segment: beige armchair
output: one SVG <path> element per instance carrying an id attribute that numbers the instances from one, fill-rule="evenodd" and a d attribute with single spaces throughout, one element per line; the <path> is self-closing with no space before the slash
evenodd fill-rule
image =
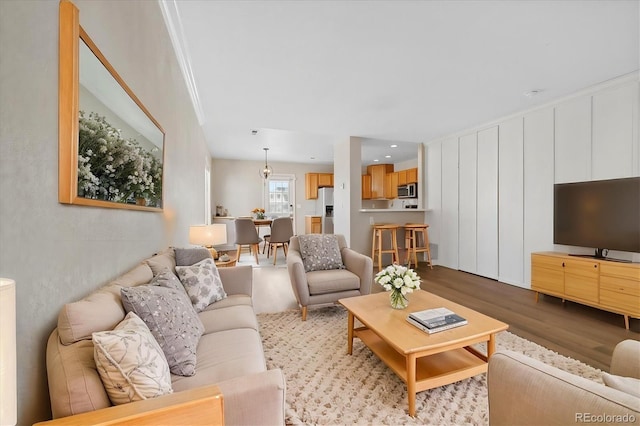
<path id="1" fill-rule="evenodd" d="M 291 237 L 287 259 L 287 266 L 294 293 L 298 303 L 301 308 L 302 320 L 306 320 L 308 306 L 323 304 L 334 303 L 343 298 L 365 295 L 370 293 L 373 279 L 373 266 L 372 259 L 347 247 L 345 238 L 341 235 L 337 235 L 342 261 L 347 269 L 337 269 L 306 272 L 301 255 L 299 241 L 297 236 Z"/>
<path id="2" fill-rule="evenodd" d="M 640 382 L 632 379 L 640 379 L 640 342 L 633 340 L 626 340 L 619 343 L 613 351 L 610 371 L 611 375 L 604 375 L 605 383 L 609 380 L 608 386 L 569 373 L 555 368 L 516 352 L 504 350 L 495 352 L 489 360 L 487 377 L 489 402 L 489 424 L 494 425 L 563 425 L 596 422 L 602 424 L 640 424 L 640 397 L 630 394 L 628 390 L 640 392 Z"/>

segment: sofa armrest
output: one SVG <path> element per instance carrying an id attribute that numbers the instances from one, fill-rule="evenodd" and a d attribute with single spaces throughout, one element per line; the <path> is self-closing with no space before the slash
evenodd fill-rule
<path id="1" fill-rule="evenodd" d="M 610 416 L 633 416 L 636 422 L 640 421 L 640 399 L 604 385 L 563 371 L 513 351 L 501 350 L 493 354 L 489 361 L 487 377 L 489 404 L 489 422 L 492 426 L 501 425 L 539 425 L 587 423 L 593 422 L 593 416 L 603 415 Z"/>
<path id="2" fill-rule="evenodd" d="M 218 268 L 221 280 L 226 293 L 230 295 L 237 294 L 243 294 L 252 296 L 252 288 L 253 270 L 251 265 L 241 265 L 241 266 L 222 268 Z"/>
<path id="3" fill-rule="evenodd" d="M 308 305 L 310 296 L 306 273 L 300 252 L 292 248 L 289 248 L 286 261 L 291 284 L 297 300 L 304 306 Z"/>
<path id="4" fill-rule="evenodd" d="M 47 426 L 90 425 L 194 425 L 225 425 L 224 417 L 223 396 L 218 386 L 206 386 L 149 399 L 87 412 L 44 422 L 36 423 L 36 425 Z"/>
<path id="5" fill-rule="evenodd" d="M 370 294 L 373 280 L 373 262 L 371 258 L 345 246 L 341 251 L 342 256 L 346 269 L 355 274 L 360 278 L 360 291 L 362 295 Z"/>
<path id="6" fill-rule="evenodd" d="M 225 423 L 232 425 L 283 425 L 285 421 L 285 396 L 286 386 L 284 376 L 279 368 L 219 382 L 218 384 L 224 396 L 225 416 Z"/>
<path id="7" fill-rule="evenodd" d="M 638 361 L 640 358 L 640 341 L 632 340 L 628 339 L 618 343 L 614 349 L 610 367 L 610 373 L 614 375 L 637 378 L 640 379 L 640 362 Z"/>

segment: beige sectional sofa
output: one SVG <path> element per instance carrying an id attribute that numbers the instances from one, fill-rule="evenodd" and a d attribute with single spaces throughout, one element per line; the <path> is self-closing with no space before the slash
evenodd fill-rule
<path id="1" fill-rule="evenodd" d="M 489 420 L 491 425 L 564 425 L 585 423 L 606 424 L 640 424 L 640 342 L 633 340 L 626 340 L 619 343 L 613 351 L 610 373 L 604 373 L 603 378 L 607 386 L 560 370 L 516 352 L 504 350 L 495 352 L 490 359 L 488 369 Z"/>
<path id="2" fill-rule="evenodd" d="M 252 268 L 248 266 L 218 269 L 227 297 L 210 305 L 197 315 L 203 323 L 204 331 L 197 344 L 195 374 L 188 377 L 171 374 L 171 384 L 174 394 L 209 385 L 217 385 L 223 394 L 225 424 L 235 425 L 284 424 L 285 382 L 281 369 L 267 370 L 257 319 L 252 306 Z M 105 408 L 112 405 L 96 367 L 92 333 L 111 330 L 126 317 L 121 297 L 121 288 L 148 284 L 159 270 L 166 268 L 175 271 L 175 251 L 171 249 L 144 261 L 125 274 L 81 300 L 63 306 L 58 319 L 58 326 L 52 333 L 48 342 L 46 359 L 50 395 L 53 417 L 58 418 Z"/>

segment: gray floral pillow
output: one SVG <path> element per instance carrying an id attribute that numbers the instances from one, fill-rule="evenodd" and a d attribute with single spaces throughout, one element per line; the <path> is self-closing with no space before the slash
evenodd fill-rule
<path id="1" fill-rule="evenodd" d="M 143 285 L 134 287 L 125 287 L 121 289 L 122 302 L 127 312 L 133 312 L 140 317 L 149 328 L 152 334 L 159 344 L 166 357 L 170 370 L 174 374 L 184 376 L 191 376 L 195 374 L 196 358 L 196 349 L 200 338 L 205 330 L 201 321 L 184 291 L 158 286 Z"/>
<path id="2" fill-rule="evenodd" d="M 211 304 L 227 297 L 222 284 L 215 262 L 209 258 L 190 266 L 176 266 L 176 271 L 196 311 L 201 312 Z"/>
<path id="3" fill-rule="evenodd" d="M 337 236 L 324 234 L 310 234 L 308 235 L 300 235 L 298 238 L 302 260 L 306 272 L 322 270 L 344 269 Z"/>

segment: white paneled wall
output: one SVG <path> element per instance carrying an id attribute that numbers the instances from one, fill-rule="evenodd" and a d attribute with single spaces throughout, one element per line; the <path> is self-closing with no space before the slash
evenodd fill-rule
<path id="1" fill-rule="evenodd" d="M 442 178 L 441 187 L 442 195 L 441 208 L 440 239 L 439 252 L 440 264 L 454 269 L 458 269 L 458 172 L 458 142 L 457 138 L 454 138 L 443 141 L 442 146 Z"/>
<path id="2" fill-rule="evenodd" d="M 498 206 L 499 280 L 513 285 L 522 285 L 524 276 L 523 225 L 524 209 L 523 202 L 523 120 L 520 116 L 500 124 L 499 130 L 499 146 L 498 189 L 499 197 Z"/>
<path id="3" fill-rule="evenodd" d="M 430 225 L 428 230 L 429 238 L 431 245 L 440 246 L 441 223 L 442 209 L 442 144 L 438 142 L 429 145 L 426 149 L 426 165 L 427 163 L 426 176 L 427 182 L 429 182 L 426 196 L 427 200 L 426 208 L 427 210 L 427 219 L 426 223 Z M 432 250 L 432 263 L 441 264 L 440 259 L 439 250 Z"/>
<path id="4" fill-rule="evenodd" d="M 478 142 L 477 179 L 477 274 L 494 279 L 498 278 L 498 127 L 496 126 L 478 132 L 477 137 Z"/>
<path id="5" fill-rule="evenodd" d="M 459 137 L 459 234 L 458 238 L 459 256 L 459 269 L 471 273 L 476 273 L 477 263 L 477 190 L 477 135 L 475 133 Z"/>
<path id="6" fill-rule="evenodd" d="M 633 130 L 634 112 L 633 104 L 637 101 L 637 92 L 629 85 L 603 91 L 593 96 L 593 113 L 592 176 L 593 180 L 627 177 L 633 176 L 635 163 L 634 156 Z"/>
<path id="7" fill-rule="evenodd" d="M 591 176 L 591 96 L 583 96 L 563 102 L 555 107 L 555 183 L 575 182 L 589 180 Z"/>
<path id="8" fill-rule="evenodd" d="M 554 114 L 553 106 L 527 114 L 524 118 L 524 254 L 524 283 L 530 283 L 530 253 L 540 251 L 553 251 L 553 225 L 554 145 Z"/>
<path id="9" fill-rule="evenodd" d="M 530 252 L 553 250 L 588 253 L 589 249 L 553 245 L 553 184 L 557 183 L 640 176 L 639 105 L 639 81 L 636 73 L 583 91 L 577 95 L 470 130 L 427 144 L 427 221 L 432 242 L 438 245 L 438 264 L 477 274 L 526 288 L 530 287 Z M 611 256 L 640 262 L 640 254 L 612 252 Z"/>

